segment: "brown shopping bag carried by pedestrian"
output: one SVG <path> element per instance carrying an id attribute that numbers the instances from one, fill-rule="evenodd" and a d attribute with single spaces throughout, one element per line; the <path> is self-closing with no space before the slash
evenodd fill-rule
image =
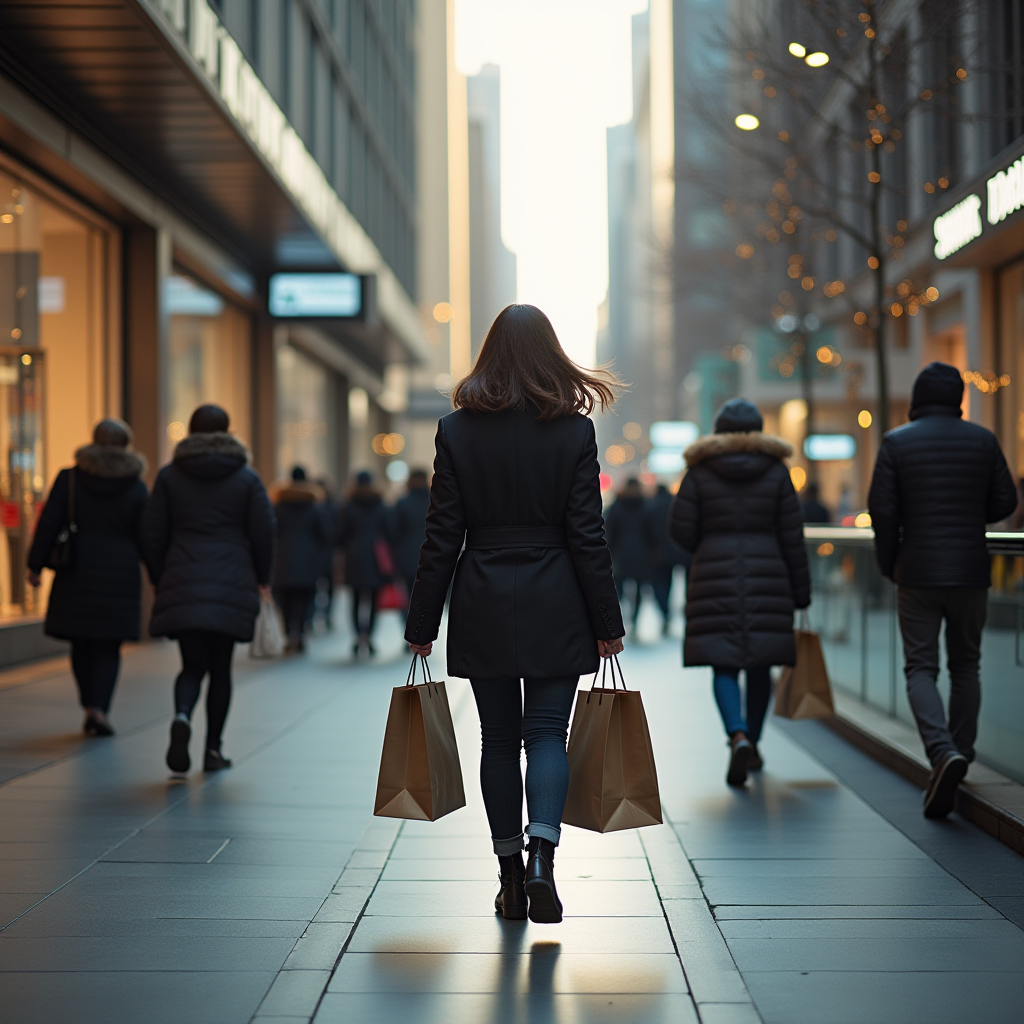
<path id="1" fill-rule="evenodd" d="M 432 821 L 466 805 L 464 787 L 455 734 L 444 682 L 431 680 L 425 657 L 421 662 L 423 683 L 415 685 L 416 657 L 414 657 L 405 686 L 393 689 L 386 727 L 375 800 L 374 815 Z"/>
<path id="2" fill-rule="evenodd" d="M 662 823 L 662 813 L 656 769 L 648 725 L 640 693 L 627 690 L 617 658 L 612 667 L 612 689 L 606 689 L 604 673 L 601 687 L 578 691 L 576 705 L 568 745 L 570 776 L 568 793 L 562 819 L 564 823 L 601 833 Z M 616 684 L 616 669 L 622 686 L 621 691 Z"/>
<path id="3" fill-rule="evenodd" d="M 826 718 L 834 715 L 834 707 L 828 674 L 818 633 L 805 629 L 795 630 L 796 652 L 795 664 L 791 667 L 785 667 L 775 692 L 775 713 L 780 717 L 791 719 Z M 802 624 L 807 627 L 806 615 Z"/>

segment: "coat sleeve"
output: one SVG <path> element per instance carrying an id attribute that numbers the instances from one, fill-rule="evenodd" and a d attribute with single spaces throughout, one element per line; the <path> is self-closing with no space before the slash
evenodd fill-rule
<path id="1" fill-rule="evenodd" d="M 884 438 L 876 461 L 868 497 L 868 508 L 875 535 L 875 548 L 876 560 L 883 576 L 892 580 L 900 547 L 900 519 L 898 477 L 894 451 L 890 440 Z"/>
<path id="2" fill-rule="evenodd" d="M 625 632 L 613 577 L 610 551 L 605 539 L 600 486 L 600 472 L 594 424 L 588 419 L 583 444 L 574 473 L 566 512 L 565 523 L 570 555 L 586 601 L 593 628 L 598 639 L 609 640 L 624 636 Z"/>
<path id="3" fill-rule="evenodd" d="M 170 545 L 171 519 L 169 500 L 163 470 L 157 476 L 153 490 L 147 501 L 143 512 L 140 533 L 140 543 L 142 554 L 150 579 L 154 586 L 158 587 L 163 571 L 165 559 Z"/>
<path id="4" fill-rule="evenodd" d="M 48 498 L 38 519 L 32 544 L 28 555 L 27 564 L 30 571 L 39 574 L 45 566 L 56 539 L 67 519 L 68 507 L 69 470 L 65 469 L 59 472 Z"/>
<path id="5" fill-rule="evenodd" d="M 270 584 L 275 552 L 277 525 L 267 492 L 259 478 L 254 474 L 250 490 L 247 511 L 247 531 L 258 585 L 263 586 Z"/>
<path id="6" fill-rule="evenodd" d="M 700 496 L 695 474 L 689 471 L 682 479 L 670 510 L 668 526 L 669 534 L 674 543 L 683 551 L 691 555 L 695 552 L 701 538 Z"/>
<path id="7" fill-rule="evenodd" d="M 800 505 L 788 471 L 781 478 L 778 498 L 775 527 L 784 559 L 789 570 L 791 590 L 795 607 L 801 610 L 809 606 L 811 597 L 810 574 L 803 530 L 804 525 Z"/>
<path id="8" fill-rule="evenodd" d="M 994 440 L 994 465 L 986 505 L 986 523 L 995 523 L 1007 518 L 1016 511 L 1018 502 L 1018 493 L 1005 458 L 999 446 L 998 441 Z"/>
<path id="9" fill-rule="evenodd" d="M 434 641 L 437 637 L 446 597 L 465 538 L 466 529 L 464 508 L 461 490 L 448 447 L 443 421 L 440 421 L 435 441 L 434 473 L 426 522 L 426 537 L 422 546 L 406 624 L 405 640 L 419 645 Z"/>

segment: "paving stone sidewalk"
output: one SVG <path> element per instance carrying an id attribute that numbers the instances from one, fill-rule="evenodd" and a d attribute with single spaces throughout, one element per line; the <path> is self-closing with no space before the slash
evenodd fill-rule
<path id="1" fill-rule="evenodd" d="M 1016 1021 L 1024 977 L 1024 936 L 964 874 L 948 870 L 896 825 L 892 809 L 871 807 L 782 729 L 772 726 L 765 744 L 769 770 L 744 794 L 723 785 L 725 749 L 704 672 L 681 672 L 676 642 L 633 646 L 624 662 L 629 682 L 642 689 L 652 728 L 669 823 L 662 827 L 602 836 L 568 828 L 556 864 L 567 917 L 561 927 L 499 921 L 492 915 L 495 867 L 476 784 L 477 727 L 467 684 L 451 682 L 469 806 L 435 824 L 372 819 L 370 812 L 389 688 L 405 679 L 397 622 L 386 621 L 383 664 L 353 667 L 344 657 L 346 637 L 325 638 L 305 660 L 264 665 L 243 659 L 226 742 L 237 761 L 231 772 L 172 783 L 162 763 L 175 658 L 169 644 L 131 650 L 114 714 L 121 732 L 113 741 L 82 742 L 67 669 L 44 665 L 0 676 L 0 866 L 0 1018 L 13 1024 L 295 1021 L 410 1022 L 650 1022 L 870 1024 Z M 954 841 L 991 865 L 987 883 L 1005 900 L 1020 897 L 1021 860 L 1003 861 L 998 844 L 954 819 L 928 834 L 929 843 Z"/>

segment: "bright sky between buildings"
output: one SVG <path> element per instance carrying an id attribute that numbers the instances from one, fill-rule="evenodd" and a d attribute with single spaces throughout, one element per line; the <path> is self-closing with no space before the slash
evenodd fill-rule
<path id="1" fill-rule="evenodd" d="M 598 307 L 607 289 L 607 220 L 606 127 L 628 121 L 632 115 L 631 15 L 647 8 L 646 0 L 456 0 L 456 59 L 459 70 L 470 76 L 488 61 L 501 67 L 502 236 L 518 259 L 518 301 L 535 304 L 547 313 L 570 357 L 587 365 L 593 362 Z"/>

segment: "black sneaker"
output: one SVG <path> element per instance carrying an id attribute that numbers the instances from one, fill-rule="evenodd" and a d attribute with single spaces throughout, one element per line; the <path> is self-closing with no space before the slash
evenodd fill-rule
<path id="1" fill-rule="evenodd" d="M 945 818 L 953 810 L 957 788 L 963 780 L 967 772 L 969 763 L 964 756 L 956 752 L 949 752 L 932 771 L 924 797 L 923 813 L 926 818 L 933 819 Z"/>
<path id="2" fill-rule="evenodd" d="M 88 736 L 93 737 L 109 737 L 116 734 L 106 719 L 91 712 L 86 719 L 83 728 L 84 733 Z"/>
<path id="3" fill-rule="evenodd" d="M 731 756 L 726 779 L 728 785 L 732 787 L 742 787 L 746 783 L 750 758 L 753 751 L 753 747 L 743 733 L 736 733 L 730 738 Z"/>
<path id="4" fill-rule="evenodd" d="M 232 767 L 232 761 L 223 755 L 220 750 L 211 750 L 206 751 L 204 759 L 204 771 L 209 772 L 218 771 Z"/>
<path id="5" fill-rule="evenodd" d="M 747 767 L 749 772 L 759 772 L 763 770 L 764 762 L 756 742 L 752 748 L 752 752 L 749 757 Z"/>
<path id="6" fill-rule="evenodd" d="M 191 733 L 190 723 L 182 719 L 176 717 L 171 725 L 170 736 L 170 744 L 166 756 L 166 763 L 171 772 L 178 774 L 184 774 L 189 771 L 191 764 L 188 750 Z"/>

